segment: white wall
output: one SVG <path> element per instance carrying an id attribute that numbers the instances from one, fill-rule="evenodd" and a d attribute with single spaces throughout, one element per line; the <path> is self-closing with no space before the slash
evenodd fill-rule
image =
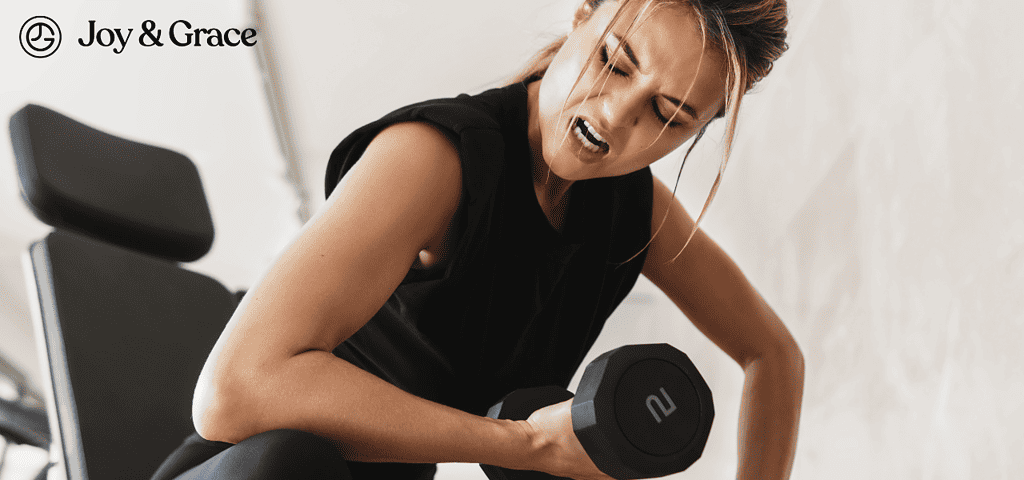
<path id="1" fill-rule="evenodd" d="M 1023 436 L 1010 428 L 1024 424 L 1020 344 L 1024 336 L 1024 242 L 1021 79 L 1023 71 L 1018 24 L 1024 7 L 1006 0 L 980 3 L 967 0 L 855 1 L 792 0 L 790 50 L 745 105 L 735 150 L 721 190 L 703 226 L 725 247 L 794 333 L 807 358 L 807 376 L 801 434 L 793 478 L 1008 478 L 1020 476 Z M 575 2 L 564 0 L 509 2 L 291 2 L 267 1 L 307 188 L 321 202 L 323 169 L 329 152 L 347 132 L 397 107 L 414 101 L 495 87 L 550 37 L 566 28 Z M 742 372 L 705 339 L 646 282 L 616 316 L 593 353 L 624 343 L 665 340 L 688 352 L 711 382 L 719 414 L 704 458 L 677 478 L 731 478 L 735 475 L 736 427 Z M 708 190 L 719 152 L 709 140 L 685 173 L 679 195 L 694 214 Z M 445 465 L 443 478 L 480 478 L 476 470 Z M 655 170 L 665 181 L 673 181 L 679 159 L 666 159 Z"/>

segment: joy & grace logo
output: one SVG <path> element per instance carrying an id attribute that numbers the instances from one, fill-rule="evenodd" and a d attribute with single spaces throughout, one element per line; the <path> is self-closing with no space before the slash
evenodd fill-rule
<path id="1" fill-rule="evenodd" d="M 138 29 L 102 25 L 96 20 L 89 20 L 83 29 L 84 33 L 76 42 L 80 47 L 93 48 L 109 48 L 114 54 L 120 54 L 133 43 L 146 48 L 170 46 L 181 47 L 253 47 L 258 43 L 257 32 L 254 28 L 208 28 L 194 25 L 187 20 L 179 19 L 170 24 L 165 31 L 153 20 L 145 20 L 141 22 Z M 53 54 L 60 43 L 60 29 L 53 20 L 42 16 L 37 16 L 24 23 L 20 37 L 23 49 L 31 56 L 42 58 Z"/>
<path id="2" fill-rule="evenodd" d="M 19 40 L 22 48 L 28 55 L 38 58 L 43 58 L 48 57 L 57 51 L 61 43 L 62 37 L 61 30 L 55 21 L 48 17 L 44 16 L 36 16 L 27 20 L 22 26 L 19 32 Z"/>

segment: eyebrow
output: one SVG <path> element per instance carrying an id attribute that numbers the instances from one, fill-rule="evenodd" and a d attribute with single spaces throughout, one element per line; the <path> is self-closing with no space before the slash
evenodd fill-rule
<path id="1" fill-rule="evenodd" d="M 634 52 L 629 44 L 628 40 L 623 40 L 614 32 L 610 32 L 610 35 L 620 44 L 623 51 L 636 67 L 638 70 L 643 71 L 643 70 Z M 684 103 L 678 99 L 667 95 L 663 95 L 668 101 L 690 115 L 694 120 L 699 120 L 696 110 L 689 104 Z"/>
<path id="2" fill-rule="evenodd" d="M 643 70 L 632 49 L 628 42 L 629 41 L 623 41 L 614 31 L 609 34 L 621 45 L 622 49 L 638 70 Z"/>
<path id="3" fill-rule="evenodd" d="M 681 101 L 673 97 L 666 95 L 662 96 L 674 105 L 678 107 L 689 115 L 696 120 L 700 120 L 695 109 L 691 105 L 683 103 L 680 108 Z"/>

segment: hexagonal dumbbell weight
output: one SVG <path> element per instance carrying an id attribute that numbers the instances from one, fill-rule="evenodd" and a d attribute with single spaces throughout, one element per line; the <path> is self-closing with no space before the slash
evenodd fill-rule
<path id="1" fill-rule="evenodd" d="M 686 354 L 666 344 L 626 345 L 602 354 L 587 366 L 575 396 L 561 387 L 544 387 L 516 390 L 490 409 L 487 415 L 493 418 L 524 420 L 537 409 L 573 398 L 571 410 L 574 432 L 591 459 L 600 470 L 617 479 L 651 478 L 663 476 L 685 470 L 700 457 L 707 441 L 714 415 L 711 390 Z M 480 465 L 490 480 L 518 480 L 559 478 L 537 472 L 506 469 L 487 465 Z"/>

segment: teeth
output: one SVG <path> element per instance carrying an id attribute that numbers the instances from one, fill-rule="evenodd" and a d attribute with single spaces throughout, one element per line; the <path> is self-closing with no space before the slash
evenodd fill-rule
<path id="1" fill-rule="evenodd" d="M 584 147 L 590 151 L 596 153 L 600 150 L 600 147 L 590 142 L 582 132 L 579 126 L 576 126 L 574 132 Z"/>
<path id="2" fill-rule="evenodd" d="M 606 143 L 602 136 L 600 136 L 588 121 L 584 119 L 583 123 L 587 128 L 589 132 L 594 138 L 603 143 Z"/>
<path id="3" fill-rule="evenodd" d="M 604 148 L 600 145 L 594 144 L 584 133 L 578 123 L 573 130 L 575 134 L 585 148 L 592 152 L 597 153 L 599 152 Z M 587 130 L 587 134 L 591 135 L 594 138 L 603 143 L 606 143 L 603 138 L 594 130 L 591 124 L 585 120 L 582 120 L 582 123 Z"/>

